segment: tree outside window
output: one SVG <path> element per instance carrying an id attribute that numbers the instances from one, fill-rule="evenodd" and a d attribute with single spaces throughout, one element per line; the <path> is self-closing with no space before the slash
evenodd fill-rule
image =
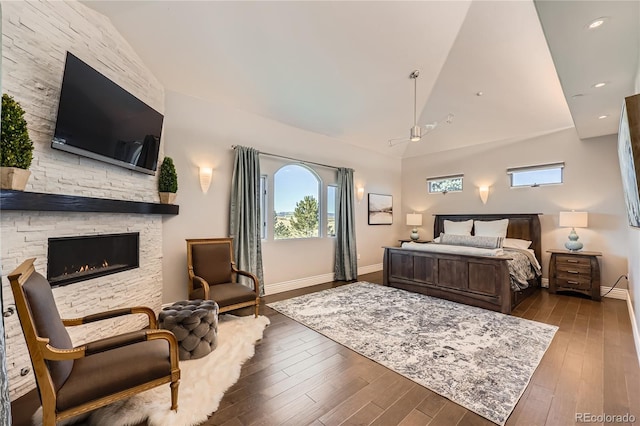
<path id="1" fill-rule="evenodd" d="M 431 178 L 427 179 L 428 189 L 428 193 L 439 193 L 458 192 L 462 191 L 463 187 L 463 175 L 458 175 L 454 176 L 449 176 L 445 177 Z"/>
<path id="2" fill-rule="evenodd" d="M 303 166 L 294 164 L 285 166 L 278 170 L 274 176 L 274 239 L 311 238 L 320 237 L 319 194 L 320 180 L 311 170 Z"/>

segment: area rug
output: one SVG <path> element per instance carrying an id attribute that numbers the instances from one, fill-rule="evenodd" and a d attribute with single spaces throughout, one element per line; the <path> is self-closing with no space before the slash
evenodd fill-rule
<path id="1" fill-rule="evenodd" d="M 356 283 L 269 304 L 268 306 L 416 382 L 462 406 L 500 425 L 504 424 L 527 386 L 533 373 L 551 342 L 557 327 L 385 286 L 363 282 Z"/>
<path id="2" fill-rule="evenodd" d="M 133 425 L 146 421 L 153 426 L 191 426 L 204 422 L 210 414 L 216 411 L 225 391 L 239 379 L 242 364 L 254 355 L 254 344 L 261 339 L 265 328 L 270 322 L 267 317 L 261 316 L 236 317 L 228 315 L 221 315 L 219 321 L 217 348 L 207 356 L 199 359 L 180 362 L 181 375 L 177 413 L 170 410 L 170 390 L 168 384 L 146 391 L 126 400 L 117 402 L 92 412 L 81 419 L 76 418 L 66 424 L 80 422 L 94 426 Z M 33 418 L 34 424 L 42 424 L 40 408 Z"/>

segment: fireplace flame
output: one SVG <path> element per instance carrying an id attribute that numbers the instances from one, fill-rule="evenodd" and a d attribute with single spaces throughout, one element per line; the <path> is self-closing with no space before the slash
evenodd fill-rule
<path id="1" fill-rule="evenodd" d="M 70 275 L 85 272 L 87 272 L 103 268 L 106 268 L 110 266 L 109 262 L 105 259 L 104 259 L 102 263 L 98 266 L 91 266 L 87 264 L 78 268 L 73 268 L 73 264 L 72 267 L 73 269 L 70 273 L 65 265 L 64 270 L 64 271 L 62 275 Z"/>

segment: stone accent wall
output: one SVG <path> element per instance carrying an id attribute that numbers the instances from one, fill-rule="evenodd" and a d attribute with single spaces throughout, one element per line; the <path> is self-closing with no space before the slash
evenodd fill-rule
<path id="1" fill-rule="evenodd" d="M 0 426 L 10 426 L 12 422 L 8 383 L 8 376 L 6 366 L 6 349 L 4 320 L 0 317 Z M 0 34 L 2 27 L 2 10 L 0 6 Z M 0 70 L 2 67 L 2 61 L 1 57 L 2 47 L 0 43 Z M 0 88 L 2 88 L 2 84 L 1 75 L 0 76 Z"/>
<path id="2" fill-rule="evenodd" d="M 11 95 L 22 105 L 35 149 L 27 191 L 88 196 L 102 198 L 157 202 L 157 176 L 147 175 L 72 154 L 51 149 L 50 145 L 54 130 L 66 52 L 69 51 L 160 112 L 164 112 L 164 89 L 106 17 L 75 1 L 48 1 L 42 2 L 2 2 L 2 73 L 3 91 Z M 14 302 L 6 275 L 27 258 L 36 257 L 36 270 L 46 276 L 47 239 L 51 237 L 129 232 L 140 232 L 140 268 L 53 289 L 62 318 L 68 318 L 125 306 L 144 305 L 160 309 L 162 287 L 162 216 L 97 213 L 3 212 L 0 219 L 0 259 L 2 271 L 3 303 L 5 309 Z M 7 366 L 12 401 L 35 387 L 33 374 L 21 375 L 21 369 L 32 368 L 17 315 L 13 315 L 5 319 L 7 338 Z M 138 328 L 144 323 L 143 318 L 127 317 L 68 329 L 75 344 Z"/>

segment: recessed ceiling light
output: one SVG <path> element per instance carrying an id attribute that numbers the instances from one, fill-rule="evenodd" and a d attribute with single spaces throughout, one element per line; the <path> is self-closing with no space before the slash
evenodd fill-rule
<path id="1" fill-rule="evenodd" d="M 608 117 L 610 115 L 602 115 L 597 118 L 599 119 L 604 119 Z"/>
<path id="2" fill-rule="evenodd" d="M 594 20 L 587 24 L 587 28 L 591 30 L 591 29 L 595 29 L 600 27 L 606 22 L 607 18 L 605 17 L 601 17 L 594 19 Z"/>
<path id="3" fill-rule="evenodd" d="M 594 88 L 599 88 L 603 87 L 608 83 L 604 82 L 600 82 L 593 85 Z"/>

